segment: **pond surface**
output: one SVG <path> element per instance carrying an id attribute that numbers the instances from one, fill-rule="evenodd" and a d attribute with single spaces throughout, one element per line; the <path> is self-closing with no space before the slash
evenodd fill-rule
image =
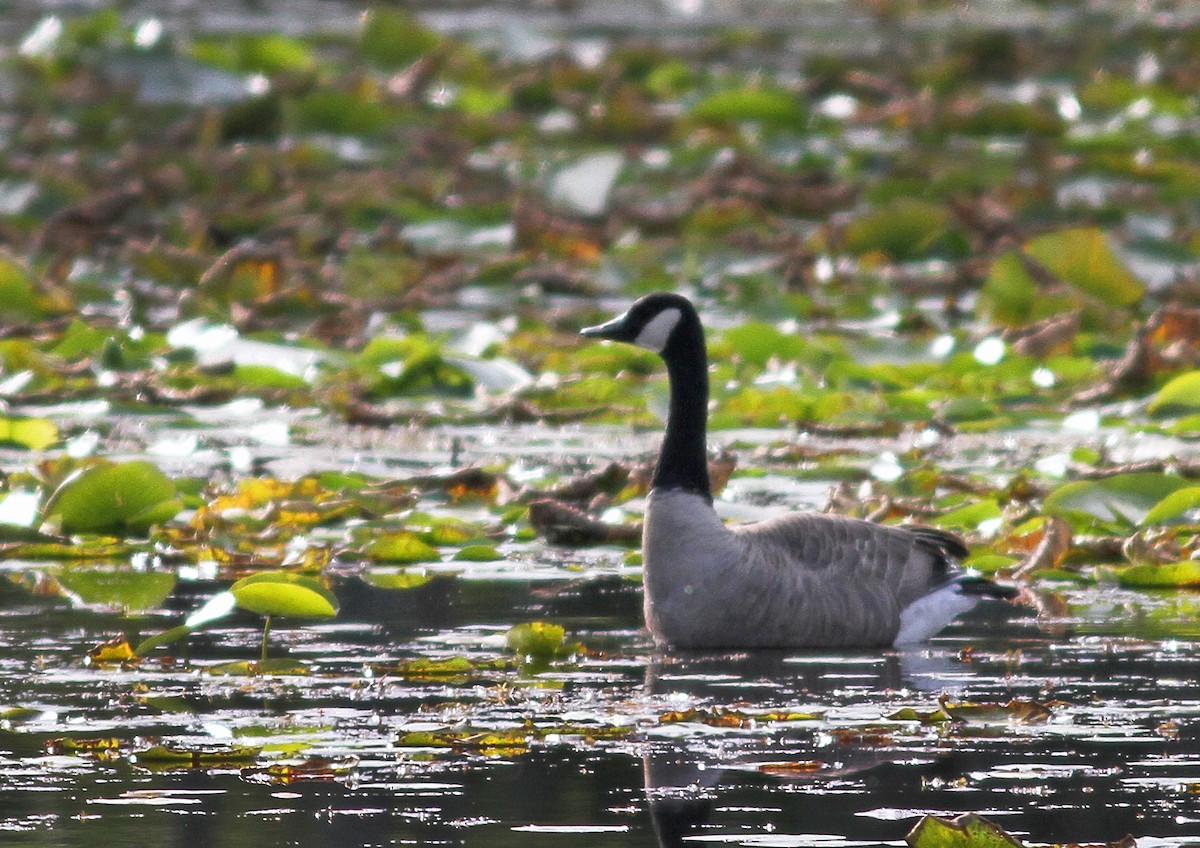
<path id="1" fill-rule="evenodd" d="M 638 586 L 614 576 L 530 582 L 510 574 L 505 580 L 438 579 L 409 591 L 383 590 L 351 577 L 338 586 L 344 607 L 336 624 L 274 631 L 273 652 L 310 662 L 314 673 L 304 678 L 229 678 L 201 673 L 217 659 L 255 656 L 258 634 L 254 620 L 214 631 L 191 645 L 191 667 L 90 668 L 79 658 L 96 642 L 139 624 L 8 588 L 0 602 L 0 701 L 29 710 L 8 720 L 0 740 L 0 828 L 5 846 L 117 844 L 168 846 L 469 844 L 474 845 L 669 845 L 711 843 L 778 846 L 895 844 L 924 813 L 980 812 L 1033 841 L 1109 841 L 1131 832 L 1143 844 L 1200 842 L 1196 686 L 1200 662 L 1191 600 L 1093 588 L 1044 594 L 1054 613 L 1039 618 L 997 603 L 921 648 L 876 652 L 706 654 L 654 653 L 641 631 Z M 585 656 L 543 670 L 494 667 L 509 623 L 533 617 L 561 622 L 590 649 Z M 151 739 L 196 752 L 244 744 L 264 749 L 247 761 L 141 762 Z M 406 658 L 450 656 L 477 661 L 461 674 L 425 677 L 396 671 Z M 920 721 L 899 711 L 937 712 L 939 700 L 992 704 L 951 721 Z M 101 740 L 105 750 L 73 752 L 64 741 Z M 452 735 L 457 742 L 413 736 L 423 730 Z"/>
<path id="2" fill-rule="evenodd" d="M 274 541 L 249 521 L 188 561 L 161 535 L 83 567 L 180 579 L 166 598 L 133 617 L 71 589 L 69 564 L 30 558 L 0 562 L 0 846 L 278 846 L 301 845 L 655 846 L 718 844 L 764 846 L 897 845 L 924 814 L 981 813 L 1029 842 L 1110 842 L 1131 833 L 1141 846 L 1200 844 L 1200 600 L 1192 590 L 1131 591 L 1111 582 L 1035 582 L 1021 606 L 993 603 L 920 648 L 864 652 L 658 653 L 642 630 L 640 568 L 624 547 L 560 548 L 538 540 L 526 520 L 503 517 L 505 504 L 448 504 L 445 494 L 423 490 L 402 507 L 485 526 L 502 556 L 483 563 L 446 559 L 416 568 L 368 567 L 345 550 L 362 516 L 313 527 L 311 548 L 332 551 L 326 571 L 342 607 L 328 624 L 273 624 L 269 655 L 305 664 L 307 675 L 223 675 L 221 665 L 259 657 L 263 621 L 246 613 L 192 635 L 183 651 L 134 663 L 92 653 L 102 642 L 158 635 L 229 586 L 214 559 Z M 286 481 L 328 472 L 387 480 L 497 466 L 514 483 L 555 479 L 649 456 L 658 433 L 624 426 L 429 426 L 355 427 L 328 420 L 329 412 L 245 398 L 192 406 L 180 393 L 148 408 L 142 383 L 108 402 L 109 365 L 93 367 L 94 383 L 59 399 L 54 385 L 21 401 L 22 373 L 6 373 L 12 413 L 55 423 L 54 451 L 0 448 L 0 481 L 48 482 L 40 469 L 63 455 L 150 460 L 190 492 L 189 514 L 253 478 Z M 1001 396 L 1022 414 L 1009 420 L 987 405 L 960 411 L 961 433 L 924 425 L 943 406 L 908 396 L 848 420 L 854 425 L 907 423 L 900 436 L 824 440 L 789 429 L 719 430 L 712 439 L 748 458 L 718 504 L 726 517 L 747 521 L 787 509 L 823 507 L 839 481 L 870 485 L 910 466 L 896 497 L 927 493 L 930 467 L 979 476 L 968 492 L 996 508 L 971 524 L 975 549 L 990 547 L 1011 488 L 1056 485 L 1079 467 L 1187 458 L 1200 423 L 1177 431 L 1115 422 L 1146 407 L 1137 397 L 1086 410 L 1088 427 L 1057 419 L 1077 401 L 1056 401 L 1032 361 L 1014 369 Z M 928 42 L 963 25 L 1058 34 L 1087 23 L 1180 26 L 1196 15 L 1187 3 L 981 3 L 891 17 L 883 4 L 808 3 L 801 21 L 792 3 L 444 3 L 419 7 L 423 21 L 513 63 L 541 61 L 563 47 L 587 71 L 631 29 L 687 56 L 705 52 L 696 34 L 749 19 L 782 39 L 729 40 L 723 62 L 790 76 L 811 51 L 886 56 L 919 27 Z M 273 32 L 350 37 L 358 28 L 358 4 L 331 2 L 180 3 L 124 3 L 126 24 L 162 18 L 169 34 Z M 850 333 L 857 362 L 897 362 L 934 341 L 897 342 L 893 279 L 883 274 L 861 293 L 830 284 L 830 315 L 859 300 L 873 302 Z M 102 69 L 144 84 L 142 102 L 225 103 L 228 73 L 156 94 L 164 66 L 196 74 L 194 60 L 163 65 L 170 52 L 128 55 L 122 41 Z M 703 248 L 722 245 L 701 229 L 688 256 L 662 264 L 672 282 L 697 274 L 714 293 L 777 271 L 752 240 L 711 273 Z M 452 306 L 420 312 L 430 335 L 518 313 L 529 285 L 466 286 Z M 904 119 L 880 111 L 824 140 L 837 167 L 878 171 Z M 1041 221 L 1051 200 L 1066 208 L 1106 205 L 1115 167 L 1108 156 L 1041 196 L 1029 217 Z M 1154 134 L 1190 138 L 1195 102 L 1180 106 L 1154 87 L 1107 92 L 1138 130 L 1154 95 L 1166 104 Z M 560 624 L 577 648 L 552 661 L 519 661 L 507 645 L 510 627 L 534 621 Z M 46 15 L 92 12 L 103 3 L 6 3 L 0 38 L 11 54 Z M 1171 242 L 1190 180 L 1125 229 L 1136 246 Z M 542 321 L 563 302 L 618 309 L 631 298 L 622 285 L 555 298 L 554 276 L 525 306 Z M 1053 79 L 1044 91 L 1007 81 L 980 89 L 1003 103 L 1041 98 L 1069 123 L 1081 105 Z M 1100 379 L 1091 359 L 1123 350 L 1103 336 L 1135 322 L 1132 312 L 1096 331 L 1061 379 Z M 395 226 L 414 244 L 466 233 L 504 242 L 515 229 L 484 214 L 467 229 Z M 1020 146 L 983 126 L 978 146 L 951 137 L 952 160 L 974 149 L 991 165 Z M 854 368 L 838 347 L 847 397 L 874 396 L 879 376 Z M 1119 54 L 1145 86 L 1160 73 L 1136 40 Z M 798 381 L 768 353 L 748 381 L 791 387 Z M 1187 279 L 1198 258 L 1171 253 L 1156 266 L 1164 279 Z M 195 275 L 183 286 L 153 292 L 173 325 Z M 98 297 L 90 317 L 122 314 L 127 301 Z M 1194 177 L 1189 146 L 1162 176 Z M 479 160 L 498 173 L 513 150 L 501 144 Z M 813 256 L 814 285 L 830 282 L 835 264 Z M 870 75 L 856 78 L 866 101 L 887 101 Z M 561 129 L 561 109 L 537 126 L 549 140 Z M 72 154 L 37 168 L 39 180 L 77 159 Z M 1135 179 L 1145 166 L 1141 136 L 1134 136 Z M 309 238 L 304 243 L 358 245 L 360 238 Z M 715 304 L 717 329 L 741 319 Z M 1089 581 L 1092 562 L 1073 561 L 1074 576 Z M 787 141 L 777 159 L 808 151 Z M 634 289 L 646 282 L 638 269 L 625 275 Z M 907 187 L 929 180 L 899 170 Z M 635 517 L 638 498 L 617 505 Z M 1091 116 L 1088 133 L 1111 128 Z"/>

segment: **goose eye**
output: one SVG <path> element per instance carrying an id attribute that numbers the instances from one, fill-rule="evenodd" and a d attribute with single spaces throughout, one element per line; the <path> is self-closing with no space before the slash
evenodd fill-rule
<path id="1" fill-rule="evenodd" d="M 645 324 L 634 340 L 634 344 L 645 349 L 660 353 L 664 350 L 673 331 L 682 317 L 681 310 L 672 307 L 662 311 Z"/>

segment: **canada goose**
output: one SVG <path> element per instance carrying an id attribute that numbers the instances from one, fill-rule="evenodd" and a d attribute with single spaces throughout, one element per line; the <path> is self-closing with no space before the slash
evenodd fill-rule
<path id="1" fill-rule="evenodd" d="M 643 535 L 645 619 L 657 643 L 678 648 L 835 647 L 899 645 L 925 641 L 986 596 L 1013 597 L 1016 591 L 961 572 L 952 561 L 968 553 L 959 538 L 928 527 L 891 527 L 856 519 L 812 513 L 797 513 L 734 528 L 725 527 L 713 507 L 706 457 L 706 422 L 709 393 L 705 339 L 699 316 L 689 299 L 673 293 L 654 293 L 637 300 L 622 316 L 581 331 L 584 336 L 630 343 L 660 354 L 669 375 L 670 399 L 666 430 L 646 507 Z"/>

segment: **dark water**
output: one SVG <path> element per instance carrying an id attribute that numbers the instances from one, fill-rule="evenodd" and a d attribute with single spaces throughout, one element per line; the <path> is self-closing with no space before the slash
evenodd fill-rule
<path id="1" fill-rule="evenodd" d="M 1107 841 L 1132 833 L 1143 844 L 1200 842 L 1200 701 L 1195 683 L 1200 667 L 1191 611 L 1180 599 L 1087 588 L 1058 595 L 1059 614 L 1039 619 L 1001 605 L 988 609 L 919 650 L 841 653 L 655 654 L 638 631 L 638 590 L 626 581 L 602 578 L 573 584 L 438 580 L 416 590 L 386 592 L 349 579 L 339 588 L 346 607 L 335 625 L 276 631 L 275 651 L 313 664 L 309 678 L 220 678 L 195 672 L 217 658 L 252 657 L 258 647 L 251 618 L 192 642 L 192 668 L 91 668 L 80 659 L 91 645 L 137 623 L 8 590 L 0 607 L 0 703 L 36 710 L 0 732 L 0 844 L 9 845 L 245 846 L 450 844 L 495 845 L 846 845 L 895 843 L 926 813 L 980 812 L 1034 841 Z M 496 636 L 514 619 L 560 620 L 596 653 L 540 672 L 484 669 L 461 678 L 421 679 L 366 672 L 364 666 L 418 656 L 501 657 Z M 939 695 L 993 704 L 1027 698 L 1049 704 L 1050 718 L 1038 724 L 1011 723 L 1002 713 L 980 722 L 928 724 L 886 718 L 904 707 L 936 710 Z M 267 746 L 253 761 L 162 767 L 135 761 L 152 739 L 194 747 L 229 741 Z M 411 730 L 466 727 L 500 732 L 525 725 L 508 747 L 447 749 L 398 745 Z M 773 715 L 753 725 L 729 727 L 663 718 L 691 707 Z M 115 739 L 113 759 L 60 751 L 53 739 Z M 329 757 L 328 773 L 282 778 L 267 771 L 271 764 L 308 762 Z M 614 725 L 629 731 L 609 739 L 598 730 Z"/>

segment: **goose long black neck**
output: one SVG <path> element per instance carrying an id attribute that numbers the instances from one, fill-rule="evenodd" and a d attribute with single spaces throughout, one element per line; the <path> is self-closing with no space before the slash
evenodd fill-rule
<path id="1" fill-rule="evenodd" d="M 688 310 L 661 355 L 666 364 L 669 379 L 670 399 L 666 431 L 652 484 L 654 488 L 683 490 L 701 495 L 711 503 L 712 499 L 707 463 L 706 432 L 709 392 L 707 357 L 703 331 L 695 311 Z"/>

